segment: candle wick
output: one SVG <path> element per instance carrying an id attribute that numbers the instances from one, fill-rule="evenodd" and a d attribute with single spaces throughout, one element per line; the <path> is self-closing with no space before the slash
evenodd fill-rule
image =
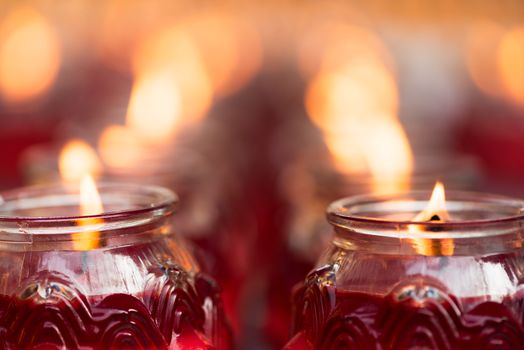
<path id="1" fill-rule="evenodd" d="M 428 220 L 431 221 L 441 221 L 440 217 L 436 214 L 435 214 Z"/>

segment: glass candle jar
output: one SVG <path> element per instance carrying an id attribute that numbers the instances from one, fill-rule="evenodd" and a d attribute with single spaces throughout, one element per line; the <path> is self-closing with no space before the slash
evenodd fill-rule
<path id="1" fill-rule="evenodd" d="M 171 228 L 176 199 L 173 193 L 163 188 L 120 184 L 103 184 L 98 187 L 105 211 L 101 215 L 80 216 L 78 190 L 62 186 L 34 187 L 7 192 L 0 196 L 0 349 L 47 348 L 88 349 L 230 349 L 230 334 L 224 319 L 218 288 L 212 280 L 201 273 L 190 253 Z"/>
<path id="2" fill-rule="evenodd" d="M 181 203 L 177 207 L 176 219 L 173 223 L 174 228 L 194 249 L 193 254 L 202 270 L 210 275 L 221 285 L 223 303 L 229 320 L 238 334 L 239 322 L 237 315 L 244 284 L 249 272 L 247 258 L 255 227 L 250 220 L 251 214 L 238 215 L 239 210 L 243 210 L 242 190 L 243 186 L 235 170 L 225 162 L 218 161 L 223 154 L 228 154 L 224 149 L 210 146 L 220 140 L 211 138 L 221 136 L 213 126 L 201 131 L 196 128 L 183 133 L 175 140 L 167 140 L 165 144 L 153 145 L 137 153 L 135 158 L 125 157 L 127 151 L 134 156 L 134 150 L 127 147 L 125 142 L 116 141 L 111 143 L 118 152 L 109 152 L 114 163 L 108 162 L 107 153 L 99 174 L 104 182 L 130 182 L 138 184 L 150 184 L 165 187 L 177 193 Z M 60 179 L 59 171 L 61 158 L 69 158 L 79 162 L 85 155 L 72 148 L 70 142 L 59 148 L 58 145 L 36 146 L 27 152 L 22 166 L 27 175 L 26 180 L 29 184 L 48 183 Z M 94 141 L 97 131 L 103 128 L 88 124 L 83 128 L 95 135 L 86 139 Z M 94 155 L 96 150 L 89 145 L 94 143 L 82 142 Z M 206 152 L 205 148 L 213 149 L 215 153 L 213 158 Z M 88 158 L 81 164 L 89 164 Z M 99 155 L 105 153 L 99 148 Z"/>
<path id="3" fill-rule="evenodd" d="M 282 223 L 284 242 L 278 254 L 279 261 L 272 266 L 270 280 L 279 280 L 283 282 L 268 285 L 268 309 L 265 325 L 266 335 L 273 343 L 281 348 L 289 338 L 289 327 L 292 317 L 292 308 L 290 304 L 291 291 L 315 265 L 320 255 L 329 245 L 332 239 L 332 230 L 325 218 L 324 208 L 337 198 L 372 192 L 376 190 L 374 180 L 368 173 L 344 174 L 335 172 L 334 169 L 324 168 L 310 161 L 309 163 L 291 164 L 282 181 L 282 190 L 288 205 L 288 213 Z M 474 159 L 465 155 L 455 156 L 442 154 L 418 156 L 411 176 L 403 184 L 397 183 L 397 192 L 402 191 L 402 187 L 409 187 L 415 190 L 430 187 L 438 179 L 444 180 L 446 186 L 455 190 L 476 190 L 481 180 L 481 174 Z"/>
<path id="4" fill-rule="evenodd" d="M 448 192 L 446 204 L 449 220 L 421 222 L 412 219 L 425 208 L 429 193 L 414 192 L 401 195 L 381 196 L 358 196 L 334 202 L 328 209 L 328 219 L 334 229 L 334 237 L 330 247 L 294 295 L 294 336 L 285 349 L 500 349 L 522 349 L 524 336 L 524 252 L 522 247 L 524 215 L 524 201 L 489 195 L 458 192 Z"/>

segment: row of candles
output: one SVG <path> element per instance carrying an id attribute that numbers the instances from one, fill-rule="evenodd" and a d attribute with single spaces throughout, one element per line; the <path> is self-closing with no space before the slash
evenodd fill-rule
<path id="1" fill-rule="evenodd" d="M 199 257 L 176 227 L 175 194 L 161 187 L 112 183 L 95 184 L 90 174 L 83 174 L 79 185 L 44 186 L 14 190 L 3 194 L 0 209 L 2 276 L 0 287 L 0 339 L 5 348 L 64 347 L 68 348 L 229 349 L 234 345 L 228 324 L 220 291 Z M 522 231 L 524 200 L 465 192 L 451 192 L 447 201 L 443 183 L 437 182 L 428 202 L 428 192 L 405 192 L 395 195 L 355 196 L 335 202 L 328 208 L 328 220 L 334 229 L 334 235 L 324 232 L 323 252 L 313 270 L 294 293 L 294 337 L 284 349 L 337 349 L 342 347 L 411 349 L 415 347 L 460 349 L 496 346 L 511 349 L 518 348 L 524 336 L 522 301 Z M 287 282 L 284 278 L 274 285 L 279 288 Z M 224 239 L 215 233 L 211 240 Z M 234 287 L 242 288 L 237 279 Z"/>
<path id="2" fill-rule="evenodd" d="M 82 182 L 82 189 L 95 187 L 83 177 L 87 173 L 119 180 L 124 179 L 166 185 L 182 193 L 182 212 L 174 222 L 178 230 L 204 251 L 204 256 L 197 251 L 189 253 L 183 248 L 166 243 L 170 248 L 183 255 L 180 263 L 178 257 L 167 257 L 169 263 L 158 258 L 155 262 L 163 273 L 169 269 L 176 269 L 175 277 L 181 274 L 180 266 L 194 273 L 198 269 L 194 260 L 219 281 L 223 289 L 223 305 L 238 335 L 243 330 L 238 311 L 244 292 L 242 286 L 250 288 L 248 275 L 259 272 L 245 262 L 247 257 L 253 249 L 249 223 L 237 220 L 228 222 L 231 215 L 217 216 L 201 224 L 202 214 L 206 217 L 209 207 L 218 204 L 212 199 L 213 191 L 197 191 L 191 187 L 185 197 L 184 182 L 194 180 L 198 169 L 202 168 L 202 174 L 209 176 L 209 159 L 202 159 L 202 154 L 195 154 L 195 160 L 189 146 L 180 143 L 172 144 L 147 139 L 148 126 L 140 127 L 132 122 L 133 100 L 137 95 L 132 93 L 126 125 L 107 128 L 100 137 L 99 146 L 100 154 L 84 140 L 73 140 L 68 142 L 58 155 L 53 153 L 47 155 L 54 161 L 59 158 L 58 166 L 65 182 L 74 183 Z M 471 185 L 475 174 L 471 175 L 471 168 L 461 162 L 457 164 L 439 164 L 438 160 L 432 159 L 421 169 L 414 169 L 413 160 L 407 139 L 395 115 L 395 99 L 391 105 L 379 106 L 377 114 L 375 103 L 361 104 L 361 110 L 370 112 L 370 129 L 383 123 L 392 127 L 391 138 L 378 134 L 375 142 L 392 139 L 394 159 L 398 158 L 399 162 L 388 163 L 387 154 L 379 155 L 374 166 L 370 166 L 374 176 L 370 177 L 358 166 L 359 162 L 341 152 L 337 152 L 335 147 L 330 148 L 338 165 L 357 165 L 356 170 L 342 167 L 334 171 L 329 164 L 315 172 L 310 170 L 319 166 L 317 160 L 326 158 L 316 156 L 309 159 L 294 159 L 285 167 L 281 185 L 289 194 L 286 198 L 291 201 L 293 211 L 284 245 L 278 253 L 277 263 L 269 267 L 270 280 L 282 281 L 268 286 L 269 306 L 267 322 L 267 334 L 277 344 L 287 339 L 291 313 L 289 306 L 290 290 L 315 264 L 316 256 L 330 243 L 331 237 L 323 219 L 323 207 L 338 196 L 369 191 L 405 191 L 413 182 L 418 187 L 428 187 L 436 176 L 448 177 L 452 186 L 462 187 Z M 91 227 L 71 241 L 74 249 L 80 251 L 105 249 L 104 237 L 105 214 L 99 214 L 103 209 L 96 196 L 83 194 L 79 198 L 89 198 L 87 207 L 79 212 L 96 218 L 86 218 L 86 224 L 80 224 L 83 219 L 75 219 L 80 227 Z M 421 256 L 454 255 L 454 244 L 445 238 L 442 243 L 434 243 L 431 238 L 412 239 L 415 252 Z M 117 150 L 113 156 L 117 162 L 113 168 L 104 155 L 104 139 L 110 130 L 120 130 L 123 139 L 138 142 L 138 149 L 124 141 L 114 142 Z M 308 347 L 315 343 L 315 331 L 299 331 L 300 327 L 295 321 L 299 339 L 293 340 L 290 346 Z M 176 298 L 177 293 L 164 295 L 164 290 L 177 290 L 173 287 L 155 286 L 161 290 L 143 291 L 159 297 L 159 301 L 147 301 L 160 304 L 164 302 L 161 298 Z M 232 343 L 226 329 L 220 332 L 220 340 L 210 333 L 201 334 L 210 342 L 221 342 L 226 348 Z M 423 216 L 434 224 L 433 216 L 438 215 L 438 221 L 446 217 L 437 200 L 436 209 L 427 210 Z M 39 291 L 51 288 L 78 288 L 57 286 L 53 279 L 45 277 L 45 281 L 34 287 L 33 283 L 29 287 Z M 337 144 L 337 129 L 321 129 L 328 141 Z M 329 101 L 320 104 L 336 110 L 338 101 L 331 102 L 325 91 L 321 90 L 320 96 Z M 336 118 L 338 114 L 329 110 L 310 113 L 319 117 Z M 179 171 L 184 167 L 190 167 L 192 171 L 188 178 L 180 178 Z M 42 164 L 42 153 L 37 154 L 29 164 Z M 186 339 L 177 332 L 176 344 L 185 345 Z M 373 122 L 374 112 L 378 115 L 389 108 L 390 112 Z M 221 302 L 214 300 L 217 305 L 214 313 L 223 314 Z M 98 306 L 99 292 L 92 292 L 97 296 L 88 302 Z M 332 123 L 318 124 L 323 125 L 343 124 L 345 119 L 335 119 Z M 349 85 L 353 82 L 349 73 L 336 79 L 348 79 Z M 231 211 L 236 209 L 229 203 L 219 202 Z M 166 343 L 173 341 L 169 335 L 163 334 L 163 338 Z M 167 126 L 160 124 L 164 129 L 159 129 L 157 135 L 162 135 Z M 408 230 L 411 234 L 418 226 L 411 225 Z M 192 208 L 183 203 L 197 201 Z M 46 306 L 54 305 L 53 297 Z M 315 104 L 311 102 L 310 110 L 315 110 Z M 142 164 L 148 164 L 148 169 L 142 169 Z M 104 346 L 84 343 L 91 347 Z M 202 189 L 203 180 L 196 185 Z M 128 154 L 133 157 L 140 156 L 129 161 Z M 339 137 L 340 142 L 345 142 L 345 137 Z M 388 86 L 386 73 L 384 86 Z M 150 313 L 153 319 L 160 316 Z M 174 162 L 177 152 L 182 152 Z M 214 318 L 219 325 L 224 322 Z M 62 283 L 66 285 L 74 282 L 68 281 Z M 227 176 L 223 176 L 230 181 L 235 181 Z M 138 136 L 141 132 L 145 132 L 145 136 Z M 38 174 L 37 179 L 41 179 L 42 174 Z M 224 196 L 224 188 L 219 196 Z M 100 284 L 110 284 L 103 280 Z M 145 152 L 132 152 L 137 149 Z M 166 137 L 174 136 L 168 132 Z M 93 229 L 92 224 L 100 226 Z M 154 203 L 145 206 L 154 207 Z"/>
<path id="3" fill-rule="evenodd" d="M 289 328 L 293 329 L 288 349 L 366 348 L 479 348 L 486 346 L 518 348 L 524 335 L 520 285 L 521 279 L 520 201 L 452 192 L 447 203 L 440 185 L 426 208 L 430 194 L 409 194 L 409 188 L 429 189 L 439 177 L 451 188 L 475 188 L 479 173 L 469 160 L 414 156 L 408 133 L 401 125 L 398 79 L 393 57 L 383 39 L 367 26 L 348 25 L 345 19 L 321 22 L 302 32 L 293 61 L 306 85 L 300 101 L 311 121 L 291 119 L 276 137 L 270 158 L 277 170 L 275 185 L 284 198 L 275 198 L 262 186 L 253 186 L 268 170 L 243 151 L 244 145 L 228 127 L 214 120 L 216 105 L 244 87 L 252 95 L 260 92 L 255 77 L 265 69 L 262 61 L 278 54 L 268 51 L 260 27 L 220 9 L 189 16 L 173 25 L 169 20 L 150 31 L 137 25 L 139 43 L 130 57 L 117 57 L 129 40 L 103 42 L 103 59 L 114 68 L 132 71 L 133 83 L 125 111 L 103 105 L 110 120 L 69 128 L 65 134 L 82 137 L 64 141 L 62 150 L 36 148 L 29 151 L 23 167 L 29 182 L 49 182 L 61 174 L 64 186 L 17 190 L 3 195 L 0 207 L 1 243 L 4 266 L 0 288 L 0 344 L 8 348 L 57 347 L 76 348 L 229 348 L 247 332 L 242 309 L 249 308 L 248 322 L 260 318 L 266 337 L 279 348 L 290 339 Z M 58 39 L 46 18 L 27 6 L 12 11 L 0 47 L 0 92 L 7 107 L 20 106 L 59 85 L 62 54 Z M 521 75 L 507 72 L 522 55 L 519 30 L 482 22 L 473 25 L 465 43 L 467 72 L 482 92 L 520 104 Z M 28 57 L 37 50 L 46 53 L 27 76 L 14 75 L 21 46 Z M 324 218 L 325 207 L 338 197 L 369 192 L 377 193 L 400 192 L 398 196 L 361 198 L 335 204 L 329 208 L 329 223 Z M 262 142 L 265 127 L 255 123 L 252 144 Z M 245 115 L 225 118 L 243 133 Z M 150 184 L 168 187 L 180 196 L 179 210 L 171 220 L 176 200 L 170 192 Z M 37 34 L 42 45 L 32 50 L 24 36 Z M 108 13 L 119 16 L 124 8 L 111 1 Z M 217 46 L 210 33 L 219 33 L 226 41 Z M 289 134 L 305 142 L 288 143 Z M 462 281 L 457 274 L 464 271 L 472 275 Z M 479 33 L 488 33 L 486 41 L 477 41 Z M 306 277 L 306 281 L 291 294 L 291 289 Z M 292 321 L 290 299 L 293 295 L 294 316 Z M 87 174 L 105 181 L 96 184 Z M 497 87 L 487 83 L 496 75 Z M 265 313 L 255 311 L 266 303 Z M 219 282 L 221 293 L 209 276 Z"/>

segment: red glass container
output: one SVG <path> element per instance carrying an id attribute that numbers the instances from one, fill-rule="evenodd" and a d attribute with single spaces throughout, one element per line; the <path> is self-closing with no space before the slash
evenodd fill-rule
<path id="1" fill-rule="evenodd" d="M 79 196 L 77 191 L 63 186 L 38 187 L 16 190 L 2 194 L 0 203 L 0 349 L 40 348 L 56 349 L 230 349 L 230 333 L 223 314 L 219 290 L 214 281 L 201 273 L 191 254 L 171 228 L 176 199 L 173 193 L 163 188 L 131 185 L 101 184 L 99 190 L 105 210 L 101 215 L 79 216 Z M 94 248 L 89 250 L 79 249 L 87 242 Z"/>
<path id="2" fill-rule="evenodd" d="M 450 217 L 448 221 L 415 222 L 410 220 L 425 208 L 429 193 L 414 192 L 396 196 L 359 196 L 334 202 L 328 209 L 328 219 L 334 229 L 334 237 L 330 247 L 300 287 L 295 290 L 294 336 L 285 349 L 517 349 L 524 348 L 524 255 L 523 244 L 524 202 L 497 196 L 459 192 L 448 192 L 446 206 Z"/>
<path id="3" fill-rule="evenodd" d="M 284 243 L 279 251 L 278 262 L 272 267 L 270 280 L 279 280 L 283 282 L 268 285 L 268 312 L 266 313 L 265 330 L 266 337 L 276 346 L 281 348 L 289 338 L 289 325 L 292 319 L 291 292 L 296 284 L 303 280 L 304 276 L 315 267 L 316 262 L 322 253 L 329 245 L 333 237 L 329 223 L 325 219 L 324 208 L 331 202 L 338 198 L 372 192 L 374 188 L 373 180 L 369 174 L 363 173 L 348 175 L 337 173 L 332 169 L 325 169 L 312 162 L 299 166 L 294 166 L 282 183 L 282 190 L 287 201 L 289 213 L 281 224 L 283 231 Z M 441 178 L 448 188 L 456 190 L 475 190 L 481 181 L 481 175 L 474 159 L 463 155 L 457 156 L 444 155 L 440 156 L 418 156 L 415 168 L 409 180 L 409 187 L 416 189 L 428 188 Z"/>

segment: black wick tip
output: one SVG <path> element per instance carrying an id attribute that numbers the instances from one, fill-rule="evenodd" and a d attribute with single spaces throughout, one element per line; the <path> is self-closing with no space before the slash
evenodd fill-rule
<path id="1" fill-rule="evenodd" d="M 442 220 L 440 218 L 437 214 L 435 214 L 432 216 L 431 217 L 429 221 L 438 221 Z"/>

